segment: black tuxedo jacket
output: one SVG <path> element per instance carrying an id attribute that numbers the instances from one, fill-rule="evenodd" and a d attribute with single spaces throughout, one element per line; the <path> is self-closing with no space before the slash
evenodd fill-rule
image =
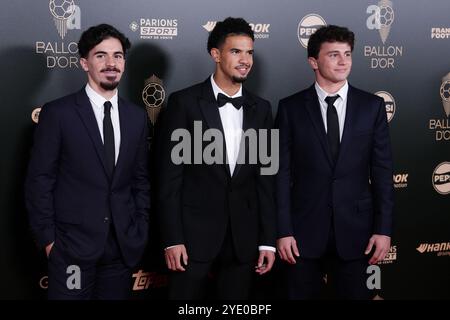
<path id="1" fill-rule="evenodd" d="M 103 143 L 91 104 L 84 88 L 78 92 L 43 105 L 35 133 L 34 142 L 25 188 L 25 194 L 31 227 L 39 246 L 44 247 L 54 241 L 54 249 L 63 250 L 65 254 L 76 260 L 89 261 L 97 258 L 103 253 L 111 219 L 115 228 L 120 248 L 126 264 L 133 266 L 139 261 L 145 248 L 148 231 L 148 212 L 150 204 L 148 174 L 148 150 L 147 146 L 148 128 L 144 110 L 119 98 L 118 102 L 121 134 L 121 139 L 119 155 L 113 176 L 109 176 L 106 168 Z"/>
<path id="2" fill-rule="evenodd" d="M 280 101 L 276 122 L 276 126 L 280 131 L 280 168 L 276 178 L 278 214 L 278 237 L 295 236 L 301 256 L 307 258 L 318 258 L 325 252 L 331 221 L 334 223 L 337 250 L 340 257 L 350 259 L 362 257 L 371 234 L 391 235 L 393 202 L 392 159 L 390 140 L 384 101 L 379 97 L 349 86 L 345 124 L 337 163 L 334 165 L 329 147 L 316 91 L 313 86 Z"/>
<path id="3" fill-rule="evenodd" d="M 210 261 L 219 253 L 229 224 L 237 257 L 243 262 L 248 262 L 256 258 L 258 253 L 258 245 L 266 245 L 275 246 L 276 234 L 276 221 L 273 188 L 273 177 L 260 175 L 261 163 L 251 164 L 237 164 L 232 177 L 225 161 L 220 164 L 186 164 L 175 165 L 171 159 L 172 148 L 180 142 L 170 140 L 173 130 L 183 128 L 192 138 L 191 158 L 194 162 L 194 121 L 200 121 L 203 133 L 208 129 L 219 129 L 223 135 L 223 129 L 217 104 L 209 78 L 204 82 L 174 93 L 169 98 L 167 107 L 162 116 L 158 136 L 157 159 L 159 176 L 158 181 L 158 210 L 164 247 L 179 244 L 185 244 L 190 259 L 198 261 Z M 245 100 L 243 107 L 243 129 L 272 129 L 271 104 L 243 89 Z M 220 151 L 222 160 L 226 152 L 225 148 Z M 202 147 L 208 146 L 211 142 L 203 142 Z M 249 146 L 245 149 L 247 156 Z"/>

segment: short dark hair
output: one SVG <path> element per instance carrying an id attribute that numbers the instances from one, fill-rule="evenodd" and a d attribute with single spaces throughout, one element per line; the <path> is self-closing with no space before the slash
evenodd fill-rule
<path id="1" fill-rule="evenodd" d="M 334 25 L 330 25 L 328 26 L 324 26 L 318 29 L 315 33 L 310 36 L 308 43 L 308 57 L 318 58 L 321 46 L 325 42 L 340 42 L 349 43 L 352 52 L 354 48 L 354 33 L 347 28 Z"/>
<path id="2" fill-rule="evenodd" d="M 254 33 L 248 22 L 242 18 L 235 18 L 229 17 L 222 21 L 217 23 L 213 30 L 209 34 L 207 46 L 208 53 L 210 53 L 212 48 L 219 48 L 225 41 L 228 36 L 240 35 L 244 35 L 250 37 L 254 42 Z"/>
<path id="3" fill-rule="evenodd" d="M 98 24 L 100 25 L 90 27 L 90 28 L 83 32 L 78 43 L 78 49 L 80 57 L 85 58 L 88 56 L 89 51 L 101 42 L 106 39 L 111 38 L 115 38 L 119 40 L 122 45 L 123 53 L 126 54 L 126 52 L 131 46 L 129 39 L 122 33 L 118 30 L 112 26 L 108 24 Z"/>

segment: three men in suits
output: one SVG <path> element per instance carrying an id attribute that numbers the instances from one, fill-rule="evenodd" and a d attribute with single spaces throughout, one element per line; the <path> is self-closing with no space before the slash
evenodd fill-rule
<path id="1" fill-rule="evenodd" d="M 119 31 L 110 25 L 102 24 L 90 28 L 82 34 L 78 44 L 81 65 L 88 78 L 86 86 L 77 92 L 48 103 L 43 106 L 35 133 L 34 142 L 25 188 L 31 228 L 40 247 L 44 248 L 48 257 L 48 273 L 49 279 L 48 298 L 53 299 L 125 299 L 129 296 L 131 280 L 131 268 L 138 263 L 146 247 L 148 229 L 149 193 L 147 137 L 148 133 L 147 118 L 144 110 L 118 97 L 117 87 L 125 69 L 125 55 L 130 46 L 130 41 Z"/>
<path id="2" fill-rule="evenodd" d="M 310 37 L 308 45 L 308 61 L 315 74 L 315 85 L 280 101 L 275 125 L 280 131 L 280 168 L 276 179 L 278 214 L 278 235 L 277 246 L 281 259 L 288 262 L 287 283 L 289 299 L 318 298 L 320 294 L 324 273 L 328 274 L 328 282 L 332 284 L 340 298 L 367 299 L 371 296 L 366 284 L 368 264 L 375 264 L 383 259 L 390 248 L 393 203 L 392 158 L 389 134 L 384 101 L 375 95 L 357 89 L 348 84 L 347 78 L 351 70 L 354 34 L 346 28 L 330 25 L 319 29 Z"/>
<path id="3" fill-rule="evenodd" d="M 172 271 L 169 283 L 169 298 L 174 299 L 199 299 L 205 297 L 208 275 L 211 270 L 215 271 L 217 299 L 248 299 L 251 280 L 254 273 L 264 274 L 272 268 L 275 256 L 276 226 L 272 176 L 261 174 L 262 162 L 253 164 L 238 159 L 244 150 L 248 151 L 248 145 L 240 149 L 244 143 L 243 132 L 249 129 L 272 129 L 272 111 L 269 103 L 246 90 L 242 85 L 252 68 L 254 35 L 249 23 L 239 18 L 228 18 L 217 24 L 209 35 L 207 49 L 216 65 L 214 74 L 203 82 L 174 93 L 170 96 L 165 113 L 161 119 L 158 156 L 158 170 L 160 174 L 158 186 L 158 209 L 167 267 Z M 216 149 L 221 161 L 210 163 L 203 161 L 199 164 L 192 161 L 179 163 L 173 159 L 175 147 L 178 143 L 174 133 L 179 128 L 194 138 L 199 127 L 203 136 L 206 130 L 215 129 L 220 131 L 225 147 Z M 195 147 L 196 141 L 185 152 L 195 157 L 202 157 L 205 146 L 211 144 L 204 141 L 200 151 Z M 220 141 L 212 141 L 219 147 Z"/>

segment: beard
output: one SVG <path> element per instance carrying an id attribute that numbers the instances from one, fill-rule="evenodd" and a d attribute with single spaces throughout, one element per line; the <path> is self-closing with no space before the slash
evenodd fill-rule
<path id="1" fill-rule="evenodd" d="M 100 82 L 100 87 L 105 90 L 110 91 L 115 90 L 119 84 L 119 82 L 118 81 L 114 81 L 112 82 Z"/>
<path id="2" fill-rule="evenodd" d="M 100 87 L 105 90 L 110 91 L 115 90 L 119 84 L 119 81 L 114 81 L 116 80 L 116 76 L 110 77 L 106 76 L 106 80 L 109 82 L 100 82 Z M 113 71 L 118 73 L 119 75 L 121 71 L 117 68 L 113 67 L 107 67 L 109 68 L 102 69 L 101 72 Z"/>
<path id="3" fill-rule="evenodd" d="M 238 83 L 243 83 L 247 80 L 247 76 L 241 77 L 232 76 L 232 78 L 233 82 Z"/>

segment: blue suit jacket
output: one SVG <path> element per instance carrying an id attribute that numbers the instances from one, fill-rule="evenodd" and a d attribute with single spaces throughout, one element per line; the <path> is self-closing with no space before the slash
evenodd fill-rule
<path id="1" fill-rule="evenodd" d="M 393 197 L 392 166 L 392 158 L 389 133 L 384 102 L 382 98 L 350 86 L 348 92 L 346 118 L 337 162 L 334 167 L 321 114 L 317 95 L 314 86 L 280 101 L 276 122 L 276 126 L 280 131 L 280 167 L 277 177 L 278 237 L 292 236 L 296 238 L 301 257 L 316 258 L 323 255 L 326 248 L 331 219 L 334 223 L 337 249 L 339 256 L 344 259 L 355 259 L 363 256 L 371 234 L 391 235 L 392 225 Z"/>
<path id="2" fill-rule="evenodd" d="M 105 218 L 111 213 L 119 244 L 126 264 L 131 266 L 136 264 L 142 256 L 147 241 L 148 229 L 149 192 L 148 171 L 148 150 L 147 145 L 148 127 L 144 110 L 119 98 L 118 102 L 121 133 L 121 141 L 119 155 L 113 176 L 107 174 L 105 164 L 103 143 L 90 101 L 84 89 L 76 93 L 45 104 L 40 112 L 39 123 L 35 131 L 34 144 L 25 187 L 25 196 L 31 227 L 39 246 L 44 247 L 55 240 L 54 246 L 72 258 L 82 261 L 89 261 L 97 258 L 103 253 L 109 226 Z"/>

